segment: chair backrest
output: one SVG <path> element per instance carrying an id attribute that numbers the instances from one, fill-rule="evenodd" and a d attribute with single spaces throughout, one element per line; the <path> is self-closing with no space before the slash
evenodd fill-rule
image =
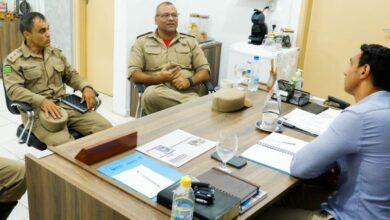
<path id="1" fill-rule="evenodd" d="M 4 79 L 3 64 L 0 64 L 1 69 L 2 73 L 2 81 L 4 92 L 4 96 L 6 101 L 7 109 L 13 114 L 19 115 L 20 113 L 20 112 L 17 107 L 12 105 L 13 102 L 11 101 L 7 95 L 6 90 Z"/>

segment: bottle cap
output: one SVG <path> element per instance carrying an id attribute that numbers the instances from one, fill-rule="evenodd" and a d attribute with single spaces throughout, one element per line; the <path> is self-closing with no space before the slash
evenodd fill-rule
<path id="1" fill-rule="evenodd" d="M 180 184 L 185 187 L 187 188 L 191 186 L 191 178 L 188 176 L 183 176 L 180 181 Z"/>

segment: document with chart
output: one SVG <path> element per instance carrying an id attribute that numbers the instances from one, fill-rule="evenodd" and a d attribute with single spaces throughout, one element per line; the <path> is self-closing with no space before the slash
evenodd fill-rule
<path id="1" fill-rule="evenodd" d="M 139 147 L 137 147 L 137 150 L 150 156 L 157 159 L 176 167 L 180 167 L 187 162 L 195 158 L 205 152 L 216 146 L 217 142 L 211 141 L 191 134 L 182 130 L 178 129 L 163 136 L 153 141 Z"/>
<path id="2" fill-rule="evenodd" d="M 241 156 L 256 163 L 258 163 L 283 172 L 289 174 L 290 172 L 290 165 L 293 157 L 295 153 L 307 144 L 307 142 L 291 137 L 282 134 L 276 133 L 272 133 L 261 140 L 256 144 L 244 151 Z"/>

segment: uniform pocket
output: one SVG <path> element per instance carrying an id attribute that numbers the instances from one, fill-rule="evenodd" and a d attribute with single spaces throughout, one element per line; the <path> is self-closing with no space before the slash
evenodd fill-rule
<path id="1" fill-rule="evenodd" d="M 40 78 L 42 75 L 42 71 L 39 67 L 35 66 L 31 67 L 27 67 L 23 68 L 24 70 L 24 75 L 27 80 L 32 80 Z"/>
<path id="2" fill-rule="evenodd" d="M 65 68 L 64 64 L 62 63 L 57 63 L 53 65 L 54 69 L 58 72 L 63 72 Z"/>
<path id="3" fill-rule="evenodd" d="M 146 46 L 145 48 L 145 52 L 148 54 L 155 55 L 161 54 L 161 48 L 158 46 Z"/>
<path id="4" fill-rule="evenodd" d="M 145 52 L 144 57 L 145 55 L 145 69 L 148 70 L 153 70 L 157 69 L 163 65 L 163 58 L 164 56 L 161 47 L 157 45 L 145 45 L 145 49 L 144 47 Z"/>
<path id="5" fill-rule="evenodd" d="M 181 45 L 176 47 L 175 49 L 177 62 L 178 63 L 184 67 L 187 68 L 191 68 L 192 54 L 190 49 L 187 45 L 185 46 Z"/>

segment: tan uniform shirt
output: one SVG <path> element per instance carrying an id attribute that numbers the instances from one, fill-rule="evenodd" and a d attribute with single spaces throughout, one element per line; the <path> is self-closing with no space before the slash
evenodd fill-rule
<path id="1" fill-rule="evenodd" d="M 23 43 L 21 47 L 13 51 L 4 61 L 3 76 L 7 94 L 10 99 L 21 101 L 31 104 L 35 108 L 40 107 L 42 101 L 46 98 L 55 101 L 60 97 L 65 95 L 65 88 L 64 83 L 77 90 L 81 90 L 85 87 L 90 85 L 87 81 L 83 80 L 76 70 L 69 64 L 60 49 L 49 46 L 44 49 L 44 56 L 32 53 L 28 47 Z"/>
<path id="2" fill-rule="evenodd" d="M 181 73 L 184 78 L 190 77 L 200 70 L 205 69 L 210 72 L 210 68 L 207 60 L 197 41 L 193 36 L 179 33 L 177 35 L 171 42 L 168 48 L 167 48 L 162 39 L 158 36 L 156 32 L 152 32 L 139 36 L 131 49 L 131 53 L 128 70 L 128 78 L 130 78 L 133 73 L 137 71 L 141 71 L 147 74 L 158 74 L 165 64 L 171 63 L 180 65 L 181 69 Z M 170 83 L 166 83 L 167 87 L 174 88 Z"/>

